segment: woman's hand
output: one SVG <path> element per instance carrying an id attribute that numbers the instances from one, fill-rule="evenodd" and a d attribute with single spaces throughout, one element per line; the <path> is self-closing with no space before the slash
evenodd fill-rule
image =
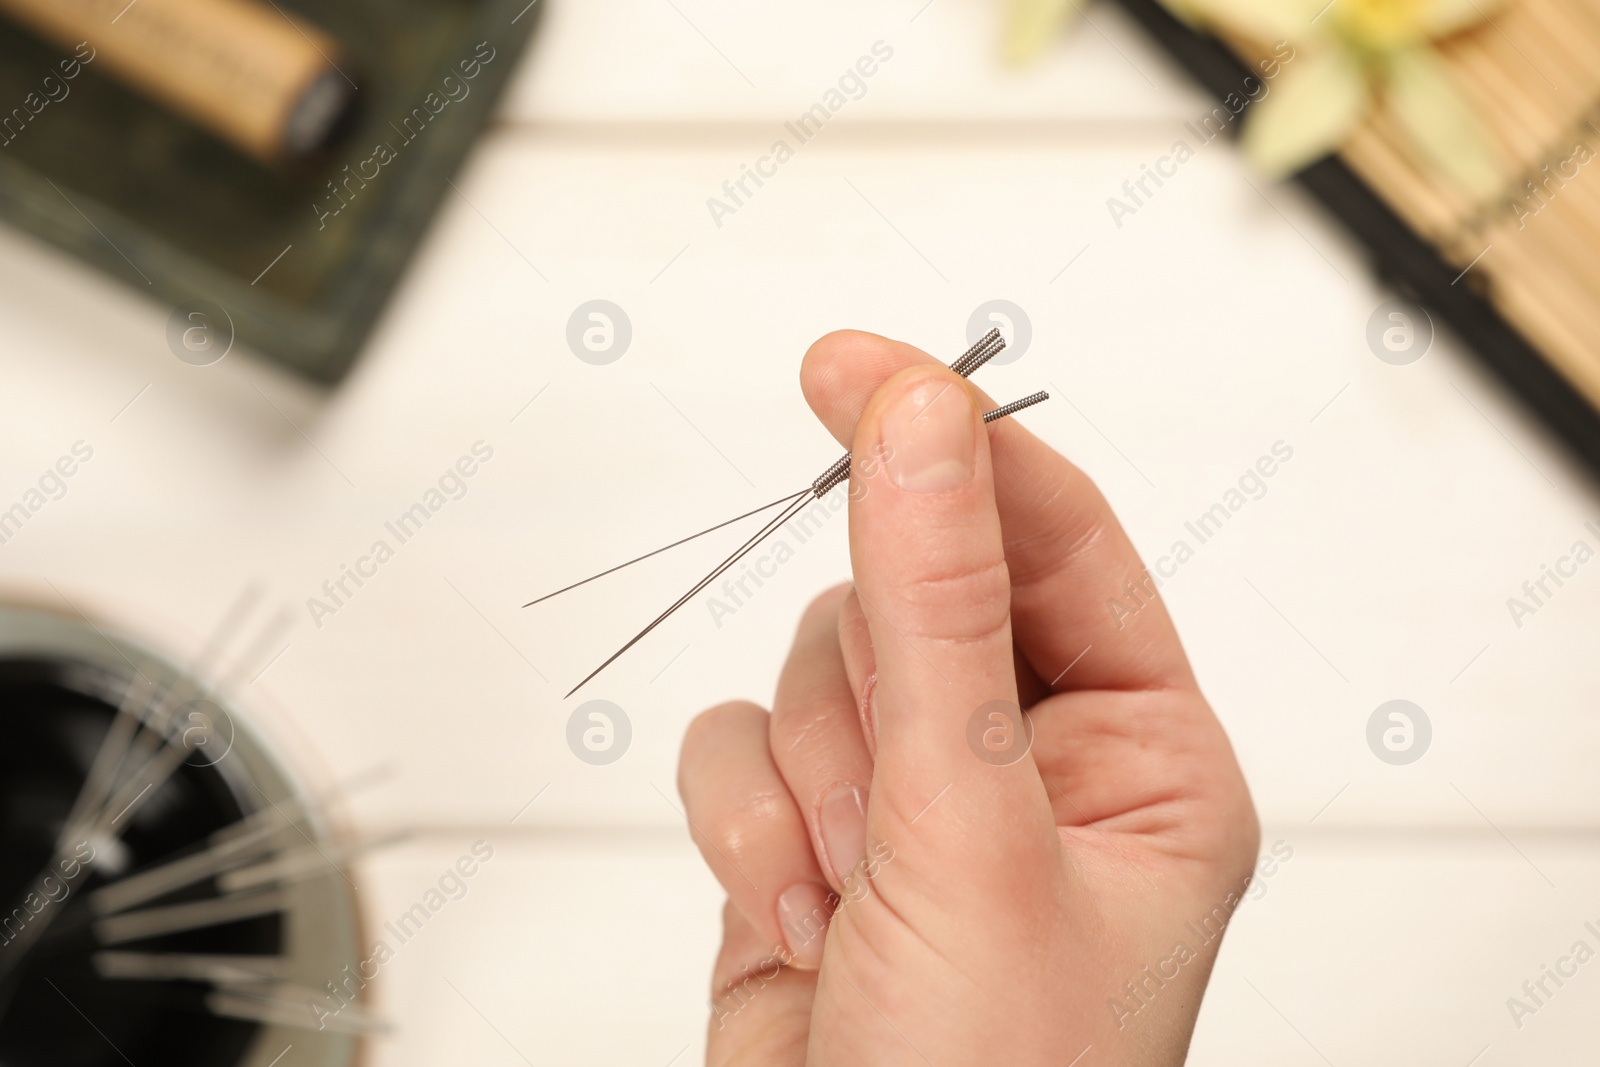
<path id="1" fill-rule="evenodd" d="M 850 541 L 855 582 L 824 594 L 805 612 L 770 713 L 747 703 L 724 704 L 699 716 L 684 741 L 679 783 L 698 845 L 728 894 L 723 945 L 715 969 L 710 1064 L 1102 1065 L 1182 1063 L 1222 932 L 1247 885 L 1260 834 L 1249 796 L 1226 736 L 1200 693 L 1170 620 L 1128 538 L 1089 478 L 1010 419 L 984 427 L 979 414 L 997 405 L 920 350 L 868 334 L 836 333 L 807 353 L 801 381 L 814 412 L 858 458 L 851 482 Z"/>

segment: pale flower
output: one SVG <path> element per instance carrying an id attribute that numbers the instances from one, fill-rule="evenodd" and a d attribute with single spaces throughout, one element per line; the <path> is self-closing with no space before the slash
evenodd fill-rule
<path id="1" fill-rule="evenodd" d="M 1272 174 L 1288 174 L 1338 148 L 1376 99 L 1385 103 L 1408 135 L 1421 160 L 1477 199 L 1492 195 L 1501 184 L 1501 167 L 1481 127 L 1431 42 L 1486 19 L 1493 0 L 1167 0 L 1189 22 L 1197 19 L 1257 42 L 1285 40 L 1296 47 L 1296 59 L 1286 65 L 1245 126 L 1241 144 L 1248 157 Z"/>

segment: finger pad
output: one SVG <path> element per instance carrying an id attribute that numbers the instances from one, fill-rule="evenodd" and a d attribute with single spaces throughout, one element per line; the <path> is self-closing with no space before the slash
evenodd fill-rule
<path id="1" fill-rule="evenodd" d="M 803 395 L 818 418 L 841 444 L 849 445 L 857 421 L 873 393 L 896 372 L 910 366 L 936 362 L 930 355 L 911 345 L 863 331 L 843 330 L 825 335 L 811 346 L 802 361 L 801 384 Z"/>

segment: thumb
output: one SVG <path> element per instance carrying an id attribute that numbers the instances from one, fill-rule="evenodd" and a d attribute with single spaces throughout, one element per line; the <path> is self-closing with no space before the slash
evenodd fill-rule
<path id="1" fill-rule="evenodd" d="M 995 499 L 987 433 L 968 383 L 942 367 L 915 367 L 894 375 L 875 392 L 856 428 L 851 489 L 850 542 L 856 586 L 871 636 L 878 674 L 873 694 L 877 750 L 872 792 L 873 837 L 904 841 L 912 829 L 921 841 L 989 857 L 1009 844 L 1027 850 L 1055 845 L 1048 799 L 1027 747 L 1027 735 L 1018 706 L 1009 614 L 1010 585 Z"/>

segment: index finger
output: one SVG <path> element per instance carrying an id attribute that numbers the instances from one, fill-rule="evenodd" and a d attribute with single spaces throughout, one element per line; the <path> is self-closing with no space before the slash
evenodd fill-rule
<path id="1" fill-rule="evenodd" d="M 1011 610 L 1014 638 L 1035 672 L 1055 689 L 1147 689 L 1196 685 L 1172 622 L 1138 554 L 1102 494 L 1086 474 L 1015 421 L 1007 419 L 989 425 L 995 496 L 1012 584 Z M 940 362 L 916 347 L 866 332 L 840 331 L 826 335 L 807 351 L 801 370 L 802 390 L 817 417 L 840 442 L 848 445 L 868 400 L 881 385 L 901 369 Z M 1127 611 L 1131 597 L 1139 610 Z"/>

